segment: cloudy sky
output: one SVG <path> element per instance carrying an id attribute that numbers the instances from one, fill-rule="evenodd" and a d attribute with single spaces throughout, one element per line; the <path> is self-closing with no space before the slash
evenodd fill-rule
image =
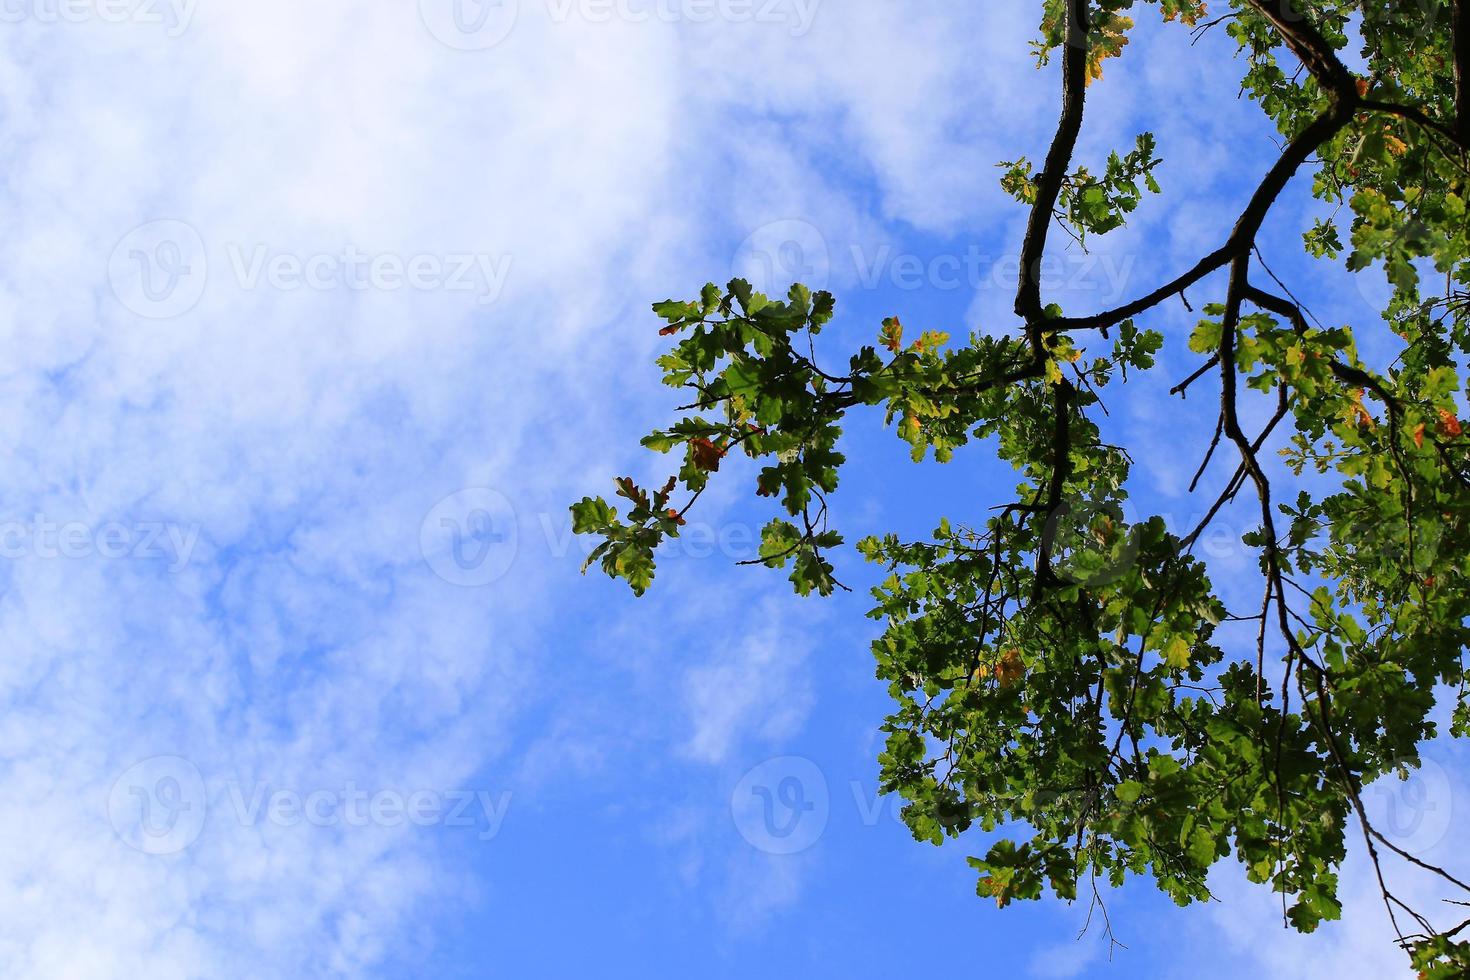
<path id="1" fill-rule="evenodd" d="M 930 961 L 962 976 L 1390 976 L 1401 967 L 1361 867 L 1347 875 L 1348 921 L 1306 941 L 1282 931 L 1274 902 L 1222 865 L 1216 904 L 1177 911 L 1143 883 L 1108 898 L 1120 948 L 1112 954 L 1085 909 L 1049 902 L 1001 911 L 977 897 L 964 857 L 984 850 L 983 835 L 938 849 L 912 842 L 874 778 L 885 691 L 873 680 L 863 593 L 826 602 L 793 598 L 781 576 L 738 568 L 766 515 L 728 483 L 710 494 L 647 598 L 577 572 L 585 545 L 570 536 L 566 504 L 624 474 L 661 479 L 665 462 L 635 444 L 673 405 L 650 364 L 660 344 L 647 304 L 741 273 L 772 289 L 796 277 L 839 294 L 838 342 L 866 343 L 885 314 L 932 329 L 1007 331 L 1022 213 L 997 187 L 997 161 L 1042 154 L 1055 122 L 1057 78 L 1030 60 L 1036 2 L 900 4 L 889 0 L 268 0 L 231 4 L 200 0 L 8 0 L 0 6 L 0 429 L 8 449 L 0 493 L 0 974 L 21 977 L 887 976 Z M 1048 295 L 1081 313 L 1149 288 L 1216 243 L 1275 144 L 1257 109 L 1239 102 L 1230 42 L 1144 19 L 1134 45 L 1093 90 L 1082 154 L 1097 162 L 1145 128 L 1158 133 L 1166 198 L 1088 254 L 1058 250 Z M 1015 481 L 983 457 L 919 470 L 876 416 L 853 428 L 837 523 L 850 535 L 976 515 Z M 1210 407 L 1166 402 L 1161 392 L 1191 368 L 1182 306 L 1154 318 L 1171 337 L 1160 378 L 1112 409 L 1136 456 L 1139 504 L 1184 525 L 1201 507 L 1183 493 Z M 1362 322 L 1383 290 L 1294 260 L 1311 205 L 1299 184 L 1268 230 L 1278 258 L 1324 318 Z M 1459 791 L 1444 749 L 1422 777 L 1375 798 L 1408 842 L 1447 856 Z M 1226 584 L 1253 559 L 1226 538 L 1212 552 Z M 844 579 L 867 586 L 874 572 L 846 557 Z"/>

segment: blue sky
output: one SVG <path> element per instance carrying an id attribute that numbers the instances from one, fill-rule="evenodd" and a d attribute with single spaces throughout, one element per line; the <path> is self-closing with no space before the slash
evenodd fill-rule
<path id="1" fill-rule="evenodd" d="M 858 593 L 822 601 L 794 598 L 781 576 L 735 567 L 766 517 L 738 466 L 711 491 L 647 597 L 579 571 L 565 505 L 623 475 L 662 479 L 666 461 L 636 447 L 675 403 L 651 365 L 660 343 L 648 304 L 742 272 L 782 288 L 792 272 L 839 295 L 831 352 L 869 341 L 883 315 L 955 334 L 1007 330 L 1022 212 L 999 191 L 997 161 L 1042 154 L 1055 122 L 1056 78 L 1030 62 L 1036 3 L 904 4 L 851 0 L 462 3 L 122 2 L 100 9 L 26 0 L 6 6 L 0 44 L 0 325 L 5 333 L 0 589 L 0 974 L 28 977 L 886 976 L 931 966 L 971 977 L 1388 976 L 1401 969 L 1360 866 L 1345 875 L 1348 920 L 1307 941 L 1282 932 L 1271 899 L 1222 866 L 1217 904 L 1177 911 L 1145 884 L 1107 897 L 1121 949 L 1109 960 L 1099 927 L 1076 939 L 1087 909 L 1048 902 L 1000 911 L 977 897 L 964 856 L 984 850 L 983 834 L 937 849 L 913 842 L 876 789 L 877 734 L 888 700 L 873 676 L 865 592 L 876 572 L 847 556 L 838 570 Z M 1145 12 L 1135 42 L 1092 91 L 1082 155 L 1098 163 L 1144 128 L 1158 133 L 1166 198 L 1086 254 L 1058 248 L 1047 297 L 1078 313 L 1142 292 L 1217 244 L 1274 147 L 1269 126 L 1235 95 L 1239 68 L 1218 31 L 1198 43 Z M 978 445 L 948 468 L 916 467 L 876 416 L 852 418 L 835 522 L 851 539 L 887 528 L 918 534 L 1001 501 L 1015 480 Z M 1136 448 L 1136 504 L 1182 525 L 1202 507 L 1183 492 L 1213 420 L 1207 397 L 1171 403 L 1162 392 L 1192 369 L 1188 312 L 1175 303 L 1152 320 L 1170 338 L 1159 374 L 1112 403 L 1109 424 Z M 1381 283 L 1303 264 L 1296 237 L 1315 212 L 1300 181 L 1268 226 L 1268 257 L 1324 319 L 1370 323 Z M 1460 784 L 1444 748 L 1421 778 L 1378 799 L 1411 843 L 1451 855 Z M 1249 553 L 1226 536 L 1209 556 L 1223 590 L 1252 590 Z"/>

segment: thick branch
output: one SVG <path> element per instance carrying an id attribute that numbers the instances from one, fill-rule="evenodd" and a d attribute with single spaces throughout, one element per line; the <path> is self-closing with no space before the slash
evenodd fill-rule
<path id="1" fill-rule="evenodd" d="M 1326 673 L 1323 667 L 1311 659 L 1296 640 L 1291 630 L 1281 569 L 1279 538 L 1276 529 L 1270 482 L 1258 460 L 1257 448 L 1245 435 L 1239 423 L 1237 407 L 1237 367 L 1235 357 L 1235 345 L 1242 307 L 1249 293 L 1249 252 L 1233 260 L 1228 284 L 1219 354 L 1222 382 L 1221 395 L 1222 427 L 1227 438 L 1235 444 L 1248 475 L 1256 487 L 1262 515 L 1264 541 L 1263 550 L 1268 578 L 1275 590 L 1280 632 L 1291 653 L 1321 674 Z"/>
<path id="2" fill-rule="evenodd" d="M 1355 92 L 1356 81 L 1353 75 L 1339 60 L 1333 47 L 1315 26 L 1296 10 L 1291 0 L 1249 0 L 1251 6 L 1273 25 L 1287 46 L 1324 89 L 1343 98 L 1350 98 Z"/>
<path id="3" fill-rule="evenodd" d="M 1071 473 L 1071 413 L 1075 392 L 1071 383 L 1065 380 L 1053 386 L 1055 414 L 1052 444 L 1053 464 L 1041 518 L 1046 521 L 1038 554 L 1035 594 L 1039 595 L 1042 588 L 1053 583 L 1055 577 L 1052 571 L 1053 542 L 1057 523 L 1061 519 L 1066 481 Z"/>
<path id="4" fill-rule="evenodd" d="M 1470 147 L 1470 0 L 1458 0 L 1453 4 L 1452 27 L 1454 50 L 1454 70 L 1456 101 L 1455 131 L 1459 143 L 1465 147 Z"/>
<path id="5" fill-rule="evenodd" d="M 1037 183 L 1036 193 L 1021 250 L 1019 281 L 1014 310 L 1026 323 L 1035 353 L 1040 354 L 1040 324 L 1043 319 L 1043 308 L 1040 292 L 1040 267 L 1054 210 L 1080 134 L 1084 112 L 1089 42 L 1089 0 L 1069 0 L 1065 32 L 1063 66 L 1063 104 L 1059 124 Z"/>

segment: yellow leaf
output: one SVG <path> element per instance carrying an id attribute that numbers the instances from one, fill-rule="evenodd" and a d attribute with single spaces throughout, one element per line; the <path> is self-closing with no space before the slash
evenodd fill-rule
<path id="1" fill-rule="evenodd" d="M 1169 641 L 1164 650 L 1164 659 L 1172 668 L 1183 669 L 1189 665 L 1191 654 L 1190 644 L 1181 634 L 1175 634 Z"/>

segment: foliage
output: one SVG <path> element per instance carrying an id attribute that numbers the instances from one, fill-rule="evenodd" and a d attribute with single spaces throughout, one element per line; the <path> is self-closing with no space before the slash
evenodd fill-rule
<path id="1" fill-rule="evenodd" d="M 976 826 L 1013 832 L 975 859 L 980 893 L 1002 905 L 1052 892 L 1066 899 L 1144 874 L 1181 905 L 1209 897 L 1206 873 L 1233 856 L 1249 879 L 1281 892 L 1288 921 L 1306 933 L 1340 913 L 1335 884 L 1350 832 L 1360 835 L 1376 868 L 1391 854 L 1438 880 L 1462 905 L 1470 886 L 1397 847 L 1369 821 L 1360 794 L 1368 782 L 1415 768 L 1438 701 L 1453 699 L 1453 735 L 1470 734 L 1463 654 L 1470 635 L 1470 445 L 1459 419 L 1460 357 L 1470 352 L 1470 24 L 1463 1 L 1435 0 L 1408 6 L 1352 0 L 1238 0 L 1212 21 L 1202 0 L 1152 0 L 1166 18 L 1201 31 L 1223 24 L 1243 54 L 1243 90 L 1277 124 L 1285 143 L 1219 248 L 1161 287 L 1115 309 L 1081 314 L 1043 304 L 1038 268 L 1054 224 L 1081 240 L 1115 230 L 1157 184 L 1152 133 L 1095 175 L 1072 164 L 1087 92 L 1107 58 L 1123 56 L 1135 0 L 1044 0 L 1039 59 L 1062 52 L 1062 109 L 1057 134 L 1039 172 L 1025 158 L 1004 165 L 1003 186 L 1032 211 L 1023 246 L 1015 336 L 974 335 L 957 347 L 932 330 L 910 340 L 895 316 L 835 374 L 817 365 L 811 340 L 834 316 L 834 297 L 797 285 L 779 302 L 738 281 L 654 306 L 675 346 L 659 360 L 667 384 L 693 393 L 682 417 L 643 444 L 680 457 L 679 473 L 655 493 L 619 479 L 626 515 L 592 496 L 573 506 L 576 530 L 604 538 L 589 560 L 642 593 L 654 577 L 654 555 L 732 451 L 762 462 L 754 491 L 781 507 L 763 532 L 759 563 L 785 570 L 801 595 L 839 588 L 827 553 L 843 540 L 829 525 L 828 498 L 838 488 L 840 427 L 849 411 L 877 407 L 914 454 L 944 462 L 972 440 L 989 439 L 1021 475 L 1015 498 L 976 521 L 940 520 L 930 540 L 866 539 L 856 549 L 885 570 L 872 615 L 886 625 L 872 649 L 896 706 L 884 725 L 883 788 L 905 797 L 904 818 L 917 839 L 939 843 Z M 1164 338 L 1139 318 L 1219 270 L 1229 279 L 1188 340 L 1201 365 L 1174 394 L 1218 377 L 1219 419 L 1206 459 L 1233 453 L 1233 471 L 1199 526 L 1181 536 L 1159 519 L 1126 520 L 1130 454 L 1104 441 L 1096 421 L 1102 391 L 1152 368 Z M 1391 364 L 1365 364 L 1351 327 L 1317 325 L 1259 259 L 1255 238 L 1292 175 L 1313 164 L 1313 193 L 1336 210 L 1303 234 L 1307 253 L 1355 271 L 1381 265 L 1394 288 L 1383 317 L 1398 338 Z M 1260 524 L 1243 539 L 1257 553 L 1262 599 L 1251 610 L 1228 610 L 1193 546 L 1242 491 L 1257 498 Z M 1463 976 L 1470 968 L 1465 926 L 1437 926 L 1398 899 L 1380 873 L 1384 903 L 1415 966 L 1429 977 Z M 1246 433 L 1239 404 L 1264 395 L 1276 409 L 1261 432 Z M 1268 475 L 1261 456 L 1274 434 L 1294 483 Z M 1253 623 L 1254 643 L 1224 643 L 1225 622 Z M 1358 43 L 1366 73 L 1350 73 L 1339 53 Z"/>

